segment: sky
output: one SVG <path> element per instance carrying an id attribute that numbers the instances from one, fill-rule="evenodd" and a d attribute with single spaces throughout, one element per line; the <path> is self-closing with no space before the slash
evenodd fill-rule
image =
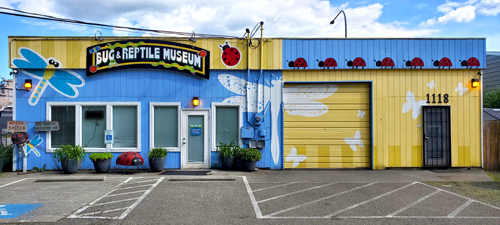
<path id="1" fill-rule="evenodd" d="M 311 0 L 259 0 L 255 1 L 201 0 L 180 1 L 176 0 L 84 0 L 0 0 L 0 6 L 59 17 L 106 24 L 163 30 L 237 36 L 242 37 L 247 27 L 251 29 L 260 21 L 264 21 L 264 37 L 309 37 L 344 38 L 344 20 L 341 14 L 332 26 L 330 22 L 340 10 L 344 10 L 347 18 L 347 38 L 378 37 L 477 37 L 486 38 L 486 51 L 500 51 L 500 0 L 460 0 L 454 1 L 422 0 L 418 1 L 404 0 L 331 1 Z M 8 36 L 93 36 L 98 29 L 105 36 L 157 36 L 153 33 L 131 32 L 107 28 L 100 28 L 66 24 L 11 16 L 1 14 L 0 19 L 0 62 L 0 76 L 10 78 L 8 66 Z"/>

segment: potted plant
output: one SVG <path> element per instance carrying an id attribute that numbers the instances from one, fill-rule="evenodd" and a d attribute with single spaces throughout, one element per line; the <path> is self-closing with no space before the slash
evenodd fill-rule
<path id="1" fill-rule="evenodd" d="M 228 170 L 233 169 L 233 166 L 235 161 L 235 157 L 236 155 L 239 151 L 239 146 L 237 146 L 232 140 L 230 144 L 226 144 L 221 142 L 219 142 L 220 144 L 221 145 L 217 146 L 216 153 L 219 158 L 221 169 Z"/>
<path id="2" fill-rule="evenodd" d="M 9 145 L 7 146 L 0 146 L 0 172 L 2 172 L 2 167 L 3 169 L 4 165 L 11 161 L 12 157 L 12 155 L 13 145 Z"/>
<path id="3" fill-rule="evenodd" d="M 168 152 L 165 148 L 154 147 L 156 148 L 151 149 L 148 154 L 148 159 L 151 171 L 155 172 L 159 172 L 164 170 L 166 161 L 166 157 Z"/>
<path id="4" fill-rule="evenodd" d="M 241 149 L 237 154 L 239 161 L 240 161 L 242 170 L 249 171 L 253 171 L 255 170 L 256 162 L 260 160 L 261 158 L 261 153 L 259 150 L 251 148 L 247 148 L 245 149 Z"/>
<path id="5" fill-rule="evenodd" d="M 84 159 L 86 155 L 86 152 L 84 148 L 78 145 L 73 147 L 74 146 L 68 145 L 62 145 L 62 146 L 54 151 L 54 156 L 57 161 L 61 163 L 64 173 L 69 173 L 69 174 L 77 172 L 81 163 Z"/>
<path id="6" fill-rule="evenodd" d="M 112 161 L 113 156 L 111 153 L 107 152 L 101 152 L 99 153 L 93 153 L 89 155 L 90 160 L 93 162 L 94 166 L 95 169 L 97 173 L 108 173 L 108 172 L 110 169 Z"/>

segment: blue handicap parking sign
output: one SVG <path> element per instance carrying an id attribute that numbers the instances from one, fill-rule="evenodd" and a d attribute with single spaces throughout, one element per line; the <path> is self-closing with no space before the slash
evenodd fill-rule
<path id="1" fill-rule="evenodd" d="M 106 135 L 106 140 L 109 140 L 107 141 L 112 140 L 112 135 Z"/>
<path id="2" fill-rule="evenodd" d="M 0 204 L 0 219 L 10 219 L 15 218 L 19 216 L 35 209 L 43 205 L 44 204 Z"/>

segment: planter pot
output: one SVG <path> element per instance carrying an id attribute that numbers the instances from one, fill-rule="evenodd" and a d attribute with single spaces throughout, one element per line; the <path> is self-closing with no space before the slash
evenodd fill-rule
<path id="1" fill-rule="evenodd" d="M 233 165 L 235 164 L 235 157 L 233 156 L 229 157 L 221 157 L 219 158 L 221 167 L 224 170 L 229 170 L 233 169 Z"/>
<path id="2" fill-rule="evenodd" d="M 164 158 L 150 158 L 148 159 L 151 170 L 151 171 L 155 172 L 159 172 L 164 170 L 166 161 L 166 157 Z"/>
<path id="3" fill-rule="evenodd" d="M 257 161 L 245 160 L 240 160 L 241 164 L 241 169 L 245 171 L 254 171 L 255 169 L 255 168 Z"/>
<path id="4" fill-rule="evenodd" d="M 77 171 L 79 168 L 81 162 L 80 161 L 75 159 L 70 159 L 72 160 L 62 160 L 61 162 L 62 168 L 64 172 L 64 173 L 71 174 L 77 172 Z"/>
<path id="5" fill-rule="evenodd" d="M 112 159 L 103 159 L 105 160 L 100 160 L 92 161 L 94 165 L 94 167 L 97 173 L 108 173 L 108 172 L 110 169 L 112 161 Z"/>

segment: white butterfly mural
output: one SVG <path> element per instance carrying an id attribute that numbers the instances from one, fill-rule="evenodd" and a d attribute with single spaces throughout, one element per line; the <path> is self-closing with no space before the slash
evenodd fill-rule
<path id="1" fill-rule="evenodd" d="M 459 92 L 459 96 L 461 96 L 470 89 L 467 89 L 469 88 L 463 86 L 462 82 L 460 82 L 459 81 L 458 86 L 455 90 L 455 92 Z"/>
<path id="2" fill-rule="evenodd" d="M 284 107 L 288 114 L 292 115 L 296 115 L 308 117 L 315 117 L 320 116 L 328 112 L 329 108 L 325 105 L 317 100 L 329 97 L 333 94 L 338 90 L 338 86 L 334 84 L 326 84 L 322 86 L 318 86 L 318 84 L 306 84 L 292 87 L 287 87 L 284 93 L 283 100 L 287 102 Z"/>
<path id="3" fill-rule="evenodd" d="M 364 112 L 360 110 L 358 110 L 358 112 L 357 117 L 361 117 L 361 120 L 363 118 L 366 113 L 367 112 Z"/>
<path id="4" fill-rule="evenodd" d="M 432 89 L 437 86 L 435 84 L 434 81 L 434 80 L 431 80 L 428 84 L 427 82 L 427 86 L 431 89 Z"/>
<path id="5" fill-rule="evenodd" d="M 405 103 L 404 104 L 402 110 L 403 113 L 407 113 L 408 111 L 412 110 L 412 117 L 415 119 L 420 115 L 421 111 L 421 106 L 427 104 L 425 100 L 416 101 L 414 95 L 411 91 L 408 91 L 406 97 L 407 102 Z"/>
<path id="6" fill-rule="evenodd" d="M 357 145 L 361 146 L 359 147 L 364 147 L 363 142 L 361 139 L 360 141 L 361 135 L 359 130 L 357 130 L 354 135 L 354 138 L 349 137 L 345 137 L 344 140 L 347 144 L 349 144 L 351 149 L 354 151 L 358 150 L 357 149 Z"/>
<path id="7" fill-rule="evenodd" d="M 227 74 L 220 74 L 218 77 L 219 82 L 228 90 L 239 95 L 237 96 L 229 97 L 223 100 L 223 103 L 241 106 L 242 111 L 247 112 L 245 111 L 256 113 L 262 112 L 267 104 L 270 103 L 272 123 L 271 138 L 271 151 L 273 162 L 277 165 L 279 161 L 280 153 L 280 146 L 278 134 L 278 117 L 280 110 L 281 104 L 282 82 L 282 78 L 272 79 L 269 87 L 264 85 L 245 81 L 245 80 L 235 76 Z M 245 100 L 246 96 L 248 97 L 247 101 Z M 269 94 L 264 94 L 265 93 L 271 93 Z"/>
<path id="8" fill-rule="evenodd" d="M 298 166 L 300 162 L 304 162 L 302 161 L 306 160 L 307 156 L 303 155 L 297 155 L 297 149 L 294 147 L 292 147 L 290 151 L 290 153 L 286 158 L 286 162 L 293 161 L 293 163 L 292 165 L 294 168 Z"/>

